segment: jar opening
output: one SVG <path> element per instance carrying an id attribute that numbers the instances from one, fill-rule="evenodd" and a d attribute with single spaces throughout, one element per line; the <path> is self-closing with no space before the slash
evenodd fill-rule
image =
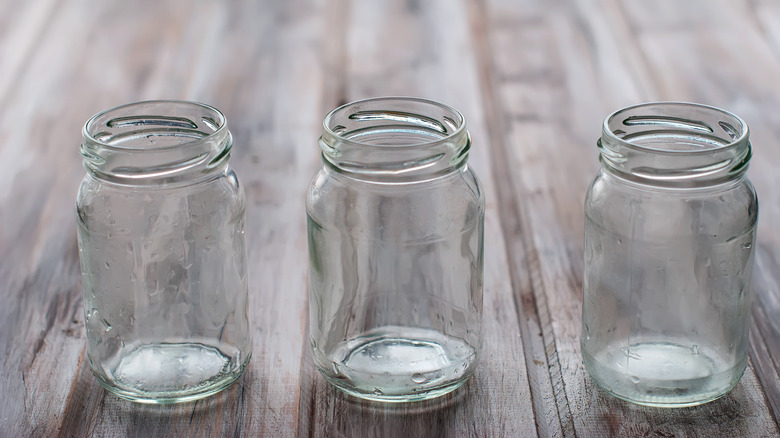
<path id="1" fill-rule="evenodd" d="M 693 186 L 719 183 L 743 174 L 746 170 L 751 154 L 747 125 L 738 117 L 724 110 L 704 105 L 676 102 L 656 102 L 628 107 L 615 112 L 605 119 L 602 136 L 598 144 L 601 151 L 601 160 L 607 169 L 615 171 L 625 177 L 650 184 L 673 186 Z"/>
<path id="2" fill-rule="evenodd" d="M 612 114 L 605 122 L 605 130 L 621 140 L 635 146 L 657 151 L 670 152 L 702 151 L 727 147 L 747 134 L 746 124 L 736 116 L 720 109 L 701 105 L 682 103 L 652 103 L 629 107 Z"/>
<path id="3" fill-rule="evenodd" d="M 195 102 L 160 100 L 133 103 L 109 109 L 95 115 L 85 125 L 83 131 L 84 140 L 81 149 L 87 171 L 104 180 L 126 184 L 153 183 L 157 184 L 195 177 L 199 174 L 210 172 L 226 163 L 233 142 L 224 115 L 213 107 Z"/>
<path id="4" fill-rule="evenodd" d="M 465 163 L 470 145 L 464 117 L 453 108 L 430 100 L 402 97 L 385 97 L 353 102 L 338 108 L 327 115 L 323 123 L 323 134 L 319 141 L 325 160 L 341 172 L 348 173 L 355 177 L 382 180 L 408 180 L 426 178 L 450 172 Z"/>

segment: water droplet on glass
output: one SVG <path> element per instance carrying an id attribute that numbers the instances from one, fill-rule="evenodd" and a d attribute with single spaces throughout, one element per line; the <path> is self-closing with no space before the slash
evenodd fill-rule
<path id="1" fill-rule="evenodd" d="M 618 245 L 622 245 L 622 239 L 618 238 L 617 241 Z"/>
<path id="2" fill-rule="evenodd" d="M 112 328 L 111 324 L 104 318 L 103 320 L 102 318 L 102 322 L 105 326 L 105 331 L 107 332 L 111 330 Z"/>
<path id="3" fill-rule="evenodd" d="M 698 355 L 699 353 L 698 345 L 694 345 L 691 347 L 691 351 L 693 355 Z"/>
<path id="4" fill-rule="evenodd" d="M 751 244 L 750 242 L 745 244 L 741 247 L 744 249 L 750 249 L 752 246 L 752 242 Z"/>
<path id="5" fill-rule="evenodd" d="M 412 381 L 418 384 L 424 383 L 427 379 L 423 374 L 419 373 L 416 373 L 412 375 Z"/>
<path id="6" fill-rule="evenodd" d="M 335 376 L 339 376 L 341 374 L 340 371 L 339 367 L 337 363 L 333 363 L 332 366 L 333 371 Z"/>
<path id="7" fill-rule="evenodd" d="M 640 382 L 640 378 L 636 376 L 632 375 L 633 376 L 630 376 L 631 381 L 636 384 Z"/>
<path id="8" fill-rule="evenodd" d="M 383 395 L 383 391 L 379 388 L 374 388 L 373 393 L 373 394 L 378 395 Z"/>
<path id="9" fill-rule="evenodd" d="M 110 269 L 110 265 L 108 261 L 105 262 L 105 267 L 108 269 Z"/>

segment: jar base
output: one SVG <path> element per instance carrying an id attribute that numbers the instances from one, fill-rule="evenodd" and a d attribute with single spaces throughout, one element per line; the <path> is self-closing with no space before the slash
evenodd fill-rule
<path id="1" fill-rule="evenodd" d="M 228 387 L 241 376 L 252 354 L 248 355 L 239 365 L 236 360 L 238 356 L 231 357 L 215 347 L 198 343 L 145 343 L 125 349 L 108 369 L 107 377 L 93 369 L 93 373 L 101 384 L 110 392 L 120 397 L 134 402 L 152 404 L 170 404 L 197 400 L 215 394 Z"/>
<path id="2" fill-rule="evenodd" d="M 435 330 L 395 326 L 384 326 L 370 331 L 339 345 L 329 357 L 323 357 L 319 351 L 314 351 L 315 360 L 320 371 L 328 381 L 343 392 L 364 399 L 386 402 L 407 402 L 431 399 L 453 391 L 466 382 L 473 373 L 477 363 L 476 350 L 463 340 L 445 335 Z"/>
<path id="3" fill-rule="evenodd" d="M 711 352 L 697 346 L 692 347 L 666 342 L 650 342 L 630 345 L 622 348 L 611 346 L 603 348 L 592 357 L 585 348 L 582 349 L 584 364 L 593 381 L 606 392 L 618 398 L 637 404 L 649 406 L 674 408 L 700 405 L 717 399 L 729 392 L 739 380 L 744 372 L 746 364 L 745 360 L 733 367 L 728 367 L 727 362 Z"/>

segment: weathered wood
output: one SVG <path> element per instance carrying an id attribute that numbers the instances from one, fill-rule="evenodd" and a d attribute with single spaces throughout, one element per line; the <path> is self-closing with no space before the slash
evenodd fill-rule
<path id="1" fill-rule="evenodd" d="M 485 282 L 482 359 L 475 375 L 465 386 L 437 401 L 400 406 L 361 402 L 330 388 L 313 366 L 306 350 L 298 436 L 484 436 L 492 434 L 500 436 L 531 436 L 536 432 L 518 322 L 510 285 L 506 280 L 509 274 L 498 217 L 498 208 L 489 158 L 491 132 L 486 131 L 478 89 L 478 73 L 475 68 L 475 47 L 470 45 L 469 11 L 465 4 L 444 1 L 408 2 L 383 1 L 379 2 L 356 2 L 336 23 L 350 30 L 348 41 L 330 42 L 347 46 L 329 49 L 329 53 L 343 53 L 348 62 L 331 72 L 331 86 L 346 93 L 329 104 L 381 95 L 413 95 L 439 100 L 460 109 L 466 118 L 473 141 L 469 162 L 481 178 L 487 197 L 487 217 L 485 229 Z M 400 27 L 404 28 L 404 34 L 397 33 Z"/>
<path id="2" fill-rule="evenodd" d="M 700 407 L 670 411 L 635 406 L 607 397 L 593 386 L 582 365 L 579 351 L 583 216 L 582 207 L 586 188 L 597 169 L 595 144 L 603 117 L 620 106 L 643 100 L 695 100 L 717 104 L 704 98 L 715 99 L 722 88 L 693 96 L 685 86 L 701 78 L 714 62 L 705 59 L 684 63 L 693 47 L 679 48 L 680 40 L 700 38 L 702 34 L 716 33 L 720 28 L 711 10 L 708 19 L 693 16 L 702 5 L 643 4 L 634 21 L 621 16 L 626 13 L 617 2 L 569 1 L 550 8 L 540 2 L 490 2 L 491 40 L 495 46 L 494 77 L 498 78 L 496 100 L 508 126 L 507 145 L 508 159 L 499 161 L 514 171 L 506 171 L 513 184 L 498 186 L 499 192 L 515 190 L 515 194 L 503 196 L 519 198 L 517 216 L 527 219 L 517 237 L 507 233 L 507 238 L 518 238 L 524 243 L 508 246 L 522 251 L 516 258 L 529 257 L 525 252 L 529 247 L 539 256 L 538 265 L 527 266 L 541 270 L 541 287 L 532 287 L 539 316 L 556 403 L 564 435 L 644 435 L 650 433 L 684 435 L 773 435 L 779 432 L 751 367 L 737 388 L 723 399 Z M 638 32 L 639 20 L 652 23 L 655 17 L 661 25 L 674 27 L 675 33 L 654 34 L 652 38 Z M 641 43 L 668 40 L 663 59 L 648 55 Z M 680 87 L 673 88 L 658 79 L 673 74 Z M 677 64 L 654 65 L 660 60 L 669 60 L 671 51 Z M 572 431 L 565 422 L 569 412 L 574 423 Z M 739 27 L 728 35 L 733 38 L 745 28 Z M 709 49 L 708 53 L 724 53 L 721 47 Z M 523 47 L 512 53 L 510 47 Z M 725 5 L 720 13 L 729 14 Z M 729 40 L 724 36 L 713 41 Z M 705 8 L 713 9 L 711 1 Z"/>
<path id="3" fill-rule="evenodd" d="M 780 234 L 773 228 L 780 218 L 780 118 L 776 115 L 780 102 L 780 9 L 774 0 L 622 1 L 618 0 L 296 1 L 225 2 L 164 0 L 135 3 L 42 0 L 0 3 L 0 360 L 0 436 L 780 436 Z M 317 143 L 323 114 L 344 102 L 377 95 L 416 95 L 446 102 L 464 112 L 474 143 L 469 162 L 481 177 L 487 197 L 483 360 L 471 381 L 453 393 L 429 402 L 393 406 L 359 401 L 329 387 L 314 367 L 309 353 L 307 325 L 307 262 L 304 196 L 310 177 L 321 164 Z M 749 174 L 761 197 L 749 369 L 735 389 L 720 400 L 695 408 L 664 410 L 636 406 L 608 397 L 593 386 L 582 365 L 579 351 L 584 193 L 598 166 L 595 144 L 604 115 L 622 106 L 647 100 L 691 100 L 731 109 L 749 122 L 755 153 Z M 209 102 L 226 113 L 235 141 L 231 162 L 247 192 L 247 234 L 254 355 L 244 376 L 226 391 L 196 403 L 168 406 L 142 406 L 118 399 L 104 391 L 90 373 L 86 357 L 73 202 L 83 172 L 77 151 L 82 123 L 96 111 L 121 103 L 154 98 L 178 98 Z"/>

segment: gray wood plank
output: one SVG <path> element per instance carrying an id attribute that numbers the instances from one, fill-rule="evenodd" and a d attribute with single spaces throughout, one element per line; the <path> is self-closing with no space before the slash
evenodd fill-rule
<path id="1" fill-rule="evenodd" d="M 780 238 L 773 224 L 780 218 L 780 206 L 778 202 L 778 176 L 775 170 L 780 162 L 780 149 L 776 147 L 780 138 L 780 120 L 774 111 L 780 101 L 780 89 L 773 85 L 780 72 L 780 58 L 774 48 L 775 38 L 757 26 L 749 4 L 725 2 L 692 2 L 683 14 L 677 13 L 677 20 L 697 21 L 698 27 L 682 28 L 669 33 L 667 26 L 643 19 L 649 11 L 642 7 L 630 9 L 641 47 L 657 71 L 656 76 L 664 89 L 664 95 L 675 99 L 700 101 L 728 109 L 744 118 L 750 127 L 753 157 L 748 175 L 758 191 L 760 206 L 757 253 L 753 287 L 754 297 L 751 349 L 752 371 L 763 384 L 776 422 L 780 419 L 777 377 L 780 361 L 780 326 L 776 323 L 780 312 L 780 293 L 777 288 L 777 250 Z M 758 16 L 767 23 L 772 23 L 771 8 Z M 708 9 L 704 20 L 698 12 L 703 8 Z"/>
<path id="2" fill-rule="evenodd" d="M 62 434 L 129 435 L 245 435 L 292 436 L 297 424 L 300 357 L 306 311 L 305 293 L 306 259 L 303 194 L 318 157 L 314 150 L 321 117 L 318 107 L 323 82 L 315 44 L 322 28 L 318 14 L 321 6 L 315 2 L 218 4 L 205 1 L 190 9 L 177 1 L 159 5 L 156 26 L 144 13 L 133 19 L 164 31 L 155 36 L 118 29 L 112 39 L 128 38 L 127 47 L 140 53 L 123 82 L 138 84 L 134 100 L 155 96 L 168 96 L 208 102 L 225 112 L 235 141 L 231 162 L 247 192 L 247 242 L 250 285 L 250 311 L 253 328 L 253 357 L 243 378 L 223 394 L 189 405 L 140 407 L 106 394 L 87 376 L 81 378 L 73 398 L 86 401 L 91 422 L 65 423 Z M 133 5 L 116 5 L 111 14 L 127 18 L 135 13 Z"/>
<path id="3" fill-rule="evenodd" d="M 303 368 L 298 436 L 534 436 L 536 431 L 519 325 L 512 296 L 503 238 L 498 219 L 498 200 L 494 197 L 496 181 L 492 174 L 490 158 L 492 134 L 484 123 L 475 59 L 477 47 L 471 44 L 470 11 L 465 2 L 383 2 L 353 2 L 348 12 L 333 25 L 348 28 L 345 46 L 328 49 L 326 53 L 348 60 L 329 75 L 333 89 L 344 90 L 344 94 L 331 96 L 330 109 L 341 102 L 382 95 L 411 95 L 435 99 L 451 105 L 463 112 L 467 120 L 474 144 L 468 160 L 482 180 L 487 198 L 485 237 L 484 338 L 482 360 L 474 376 L 465 386 L 446 396 L 432 401 L 399 405 L 385 405 L 362 401 L 342 394 L 328 385 L 313 366 L 307 349 Z"/>
<path id="4" fill-rule="evenodd" d="M 0 347 L 2 361 L 0 388 L 4 400 L 0 405 L 0 433 L 9 436 L 52 436 L 57 432 L 83 347 L 83 312 L 78 284 L 80 274 L 73 223 L 75 193 L 82 173 L 77 151 L 80 129 L 88 113 L 81 104 L 68 105 L 62 85 L 77 76 L 78 60 L 63 54 L 63 43 L 84 44 L 89 29 L 69 25 L 67 21 L 92 20 L 95 15 L 46 3 L 31 4 L 20 7 L 18 16 L 11 12 L 13 4 L 3 6 L 9 14 L 0 46 L 4 49 L 3 74 L 0 84 L 3 105 L 0 109 L 0 221 L 3 225 L 0 240 Z"/>
<path id="5" fill-rule="evenodd" d="M 656 23 L 660 29 L 651 36 L 639 32 L 639 23 L 624 16 L 613 2 L 573 1 L 541 6 L 540 2 L 489 1 L 490 40 L 495 50 L 493 68 L 498 79 L 496 100 L 507 124 L 508 174 L 515 194 L 519 200 L 517 215 L 527 219 L 518 237 L 523 243 L 507 247 L 535 250 L 541 275 L 540 287 L 533 292 L 540 319 L 551 380 L 564 436 L 672 434 L 676 436 L 725 435 L 765 436 L 779 433 L 762 390 L 751 367 L 735 390 L 721 400 L 696 408 L 665 410 L 634 406 L 604 395 L 592 385 L 582 365 L 579 351 L 582 263 L 583 204 L 585 191 L 597 170 L 595 140 L 599 137 L 602 118 L 616 108 L 643 100 L 666 99 L 689 99 L 712 103 L 728 88 L 700 85 L 706 69 L 716 75 L 721 63 L 701 56 L 690 62 L 690 47 L 680 48 L 687 38 L 703 40 L 719 33 L 719 25 L 702 17 L 680 18 L 683 11 L 693 16 L 699 5 L 682 8 L 678 4 L 644 5 L 641 11 L 633 11 L 643 23 Z M 726 35 L 709 39 L 715 46 L 706 53 L 722 53 Z M 653 52 L 644 46 L 665 40 L 663 58 L 659 49 Z M 566 413 L 571 413 L 574 429 L 567 428 Z M 669 75 L 680 85 L 670 92 Z M 686 88 L 697 80 L 698 87 Z M 652 74 L 635 75 L 638 70 Z M 498 191 L 511 189 L 500 185 Z M 634 2 L 625 9 L 637 7 Z M 744 26 L 734 32 L 745 32 Z"/>
<path id="6" fill-rule="evenodd" d="M 769 0 L 746 0 L 747 4 L 748 16 L 752 16 L 754 22 L 759 30 L 773 49 L 776 57 L 780 57 L 780 5 L 776 2 Z"/>

